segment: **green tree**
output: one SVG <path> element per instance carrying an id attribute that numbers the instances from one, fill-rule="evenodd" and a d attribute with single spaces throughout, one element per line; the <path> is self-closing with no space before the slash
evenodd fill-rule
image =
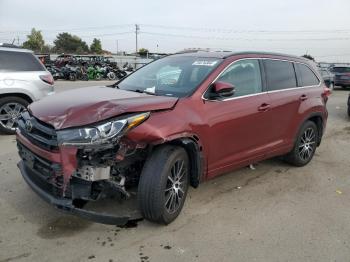
<path id="1" fill-rule="evenodd" d="M 54 49 L 56 52 L 71 53 L 75 53 L 80 54 L 87 53 L 89 52 L 89 48 L 85 41 L 84 41 L 80 38 L 78 36 L 72 35 L 66 32 L 57 35 L 56 39 L 54 41 Z"/>
<path id="2" fill-rule="evenodd" d="M 27 34 L 27 42 L 26 40 L 23 44 L 23 47 L 29 49 L 33 50 L 35 52 L 41 52 L 46 51 L 47 47 L 46 45 L 45 47 L 45 42 L 42 35 L 41 31 L 37 30 L 34 28 L 32 28 L 31 32 L 28 36 Z"/>
<path id="3" fill-rule="evenodd" d="M 314 57 L 310 56 L 312 55 L 306 54 L 301 57 L 303 57 L 313 61 L 315 61 Z"/>
<path id="4" fill-rule="evenodd" d="M 102 54 L 103 52 L 103 51 L 102 47 L 101 42 L 99 39 L 95 38 L 94 37 L 92 44 L 90 46 L 90 51 L 93 53 L 98 54 Z"/>
<path id="5" fill-rule="evenodd" d="M 140 56 L 146 56 L 149 51 L 147 50 L 149 49 L 144 48 L 140 48 L 138 52 Z"/>

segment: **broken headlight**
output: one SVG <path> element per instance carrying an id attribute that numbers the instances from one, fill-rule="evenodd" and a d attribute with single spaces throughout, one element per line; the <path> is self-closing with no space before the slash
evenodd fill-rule
<path id="1" fill-rule="evenodd" d="M 58 145 L 73 145 L 77 146 L 82 145 L 91 145 L 108 143 L 113 142 L 117 140 L 128 131 L 133 128 L 139 125 L 143 122 L 149 117 L 150 113 L 148 112 L 134 115 L 127 118 L 110 121 L 96 126 L 82 128 L 61 130 L 57 132 Z"/>

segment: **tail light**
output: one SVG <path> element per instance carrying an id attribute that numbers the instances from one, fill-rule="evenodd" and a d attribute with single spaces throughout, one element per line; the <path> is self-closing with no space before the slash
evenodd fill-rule
<path id="1" fill-rule="evenodd" d="M 327 88 L 329 87 L 324 86 L 323 90 L 322 97 L 326 103 L 328 100 L 328 99 L 332 92 L 331 89 Z"/>
<path id="2" fill-rule="evenodd" d="M 52 85 L 54 84 L 54 80 L 51 74 L 47 74 L 45 75 L 41 75 L 39 76 L 42 81 L 48 84 Z"/>

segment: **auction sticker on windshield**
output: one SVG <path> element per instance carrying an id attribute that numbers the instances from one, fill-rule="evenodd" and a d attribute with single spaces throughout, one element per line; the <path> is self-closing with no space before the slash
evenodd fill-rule
<path id="1" fill-rule="evenodd" d="M 204 66 L 209 66 L 211 67 L 215 65 L 218 61 L 210 61 L 202 60 L 198 60 L 196 61 L 191 65 Z"/>

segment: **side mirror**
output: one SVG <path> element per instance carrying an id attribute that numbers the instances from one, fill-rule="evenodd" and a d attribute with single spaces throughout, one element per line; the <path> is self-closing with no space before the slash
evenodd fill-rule
<path id="1" fill-rule="evenodd" d="M 235 91 L 235 88 L 231 83 L 219 81 L 214 83 L 212 89 L 214 94 L 220 97 L 230 97 L 234 95 Z"/>

